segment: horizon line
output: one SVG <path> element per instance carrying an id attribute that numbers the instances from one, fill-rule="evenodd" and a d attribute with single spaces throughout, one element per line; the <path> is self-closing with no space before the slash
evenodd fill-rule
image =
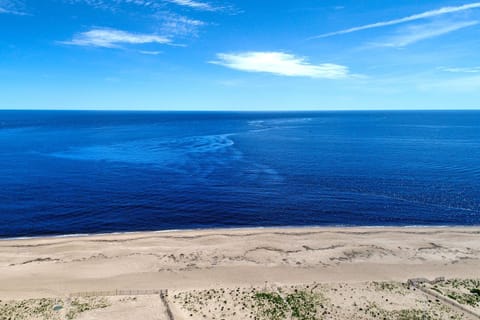
<path id="1" fill-rule="evenodd" d="M 84 109 L 78 108 L 68 108 L 64 109 L 60 108 L 14 108 L 4 109 L 0 108 L 0 112 L 5 111 L 69 111 L 102 112 L 179 112 L 225 112 L 270 112 L 274 113 L 283 112 L 340 112 L 357 111 L 361 112 L 368 111 L 480 111 L 480 107 L 473 108 L 428 108 L 408 109 L 404 108 L 374 109 L 359 108 L 357 109 L 351 108 L 333 109 L 296 109 L 298 110 L 290 109 L 149 109 L 114 109 L 88 108 Z"/>

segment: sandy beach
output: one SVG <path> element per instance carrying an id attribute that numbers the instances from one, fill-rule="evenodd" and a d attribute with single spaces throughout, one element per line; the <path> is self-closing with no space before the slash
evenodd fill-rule
<path id="1" fill-rule="evenodd" d="M 480 278 L 480 228 L 293 228 L 277 229 L 210 230 L 159 232 L 103 235 L 83 237 L 46 238 L 0 241 L 0 300 L 16 300 L 36 298 L 64 298 L 73 293 L 112 290 L 168 290 L 173 293 L 192 292 L 211 289 L 274 286 L 295 286 L 313 283 L 328 284 L 343 283 L 352 286 L 373 281 L 404 282 L 409 278 L 424 277 L 432 279 L 441 276 L 448 278 Z"/>

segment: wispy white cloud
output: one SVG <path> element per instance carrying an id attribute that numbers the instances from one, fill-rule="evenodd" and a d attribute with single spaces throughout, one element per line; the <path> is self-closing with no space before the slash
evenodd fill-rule
<path id="1" fill-rule="evenodd" d="M 199 10 L 210 11 L 215 11 L 221 8 L 214 7 L 210 4 L 206 2 L 202 2 L 193 0 L 166 0 L 167 2 L 174 3 L 174 4 Z"/>
<path id="2" fill-rule="evenodd" d="M 117 4 L 115 0 L 115 2 L 111 2 L 102 0 L 64 0 L 65 3 L 72 4 L 83 4 L 99 9 L 114 9 Z"/>
<path id="3" fill-rule="evenodd" d="M 156 8 L 160 7 L 160 3 L 158 1 L 140 0 L 63 0 L 67 3 L 72 4 L 83 4 L 99 9 L 106 9 L 115 10 L 119 8 L 119 6 L 130 5 L 140 6 L 145 7 Z"/>
<path id="4" fill-rule="evenodd" d="M 219 12 L 226 13 L 233 15 L 241 13 L 242 11 L 226 1 L 214 1 L 216 2 L 211 1 L 207 2 L 208 1 L 188 0 L 162 0 L 165 2 L 173 4 L 179 6 L 191 9 L 202 11 L 215 11 Z"/>
<path id="5" fill-rule="evenodd" d="M 27 15 L 24 11 L 24 6 L 23 2 L 16 0 L 0 0 L 0 14 L 4 14 L 23 15 Z"/>
<path id="6" fill-rule="evenodd" d="M 97 28 L 74 35 L 72 40 L 60 42 L 62 43 L 70 45 L 99 47 L 112 48 L 119 48 L 123 44 L 145 44 L 149 43 L 168 44 L 172 41 L 169 38 L 154 34 L 148 34 L 132 33 L 120 30 L 105 28 Z"/>
<path id="7" fill-rule="evenodd" d="M 479 24 L 479 21 L 463 21 L 461 22 L 436 22 L 424 24 L 411 25 L 400 29 L 397 34 L 379 43 L 374 43 L 374 46 L 395 47 L 404 47 L 415 43 L 421 41 L 447 34 L 452 32 Z"/>
<path id="8" fill-rule="evenodd" d="M 161 51 L 157 51 L 143 50 L 139 50 L 138 52 L 145 55 L 158 55 L 162 53 Z"/>
<path id="9" fill-rule="evenodd" d="M 200 28 L 207 25 L 207 23 L 199 20 L 189 18 L 184 16 L 173 14 L 164 14 L 159 18 L 164 21 L 161 27 L 162 33 L 171 36 L 197 36 L 198 32 Z"/>
<path id="10" fill-rule="evenodd" d="M 480 73 L 480 67 L 439 67 L 438 70 L 446 72 L 455 73 Z"/>
<path id="11" fill-rule="evenodd" d="M 140 33 L 134 33 L 127 31 L 108 28 L 93 28 L 88 31 L 75 34 L 71 40 L 63 41 L 58 43 L 70 45 L 99 47 L 112 48 L 119 48 L 123 45 L 148 44 L 148 43 L 167 44 L 173 46 L 185 46 L 185 45 L 172 42 L 174 39 L 184 37 L 192 37 L 196 36 L 200 27 L 207 25 L 205 22 L 170 13 L 160 13 L 157 19 L 162 20 L 158 28 L 158 32 L 150 34 Z M 150 50 L 138 51 L 138 53 L 155 55 L 161 52 Z"/>
<path id="12" fill-rule="evenodd" d="M 222 9 L 224 7 L 215 6 L 208 2 L 193 0 L 127 0 L 64 0 L 67 2 L 72 4 L 77 3 L 82 3 L 96 8 L 103 9 L 109 9 L 114 10 L 119 8 L 119 6 L 130 5 L 139 6 L 147 8 L 155 9 L 164 8 L 168 4 L 172 4 L 193 9 L 204 11 L 217 11 Z"/>
<path id="13" fill-rule="evenodd" d="M 306 58 L 300 57 L 290 54 L 282 52 L 244 52 L 242 53 L 223 53 L 217 54 L 217 60 L 209 62 L 211 63 L 242 71 L 253 72 L 261 72 L 284 76 L 295 77 L 306 77 L 317 78 L 338 79 L 349 77 L 349 69 L 345 66 L 327 63 L 315 65 L 308 62 Z"/>
<path id="14" fill-rule="evenodd" d="M 311 39 L 328 37 L 337 35 L 346 34 L 359 31 L 376 28 L 401 24 L 403 23 L 415 21 L 439 16 L 454 13 L 473 9 L 480 8 L 480 2 L 476 2 L 458 6 L 453 6 L 445 7 L 434 10 L 428 11 L 421 13 L 408 16 L 402 18 L 384 21 L 377 22 L 370 24 L 360 26 L 351 28 L 323 34 L 317 36 L 311 37 Z"/>
<path id="15" fill-rule="evenodd" d="M 156 35 L 138 35 L 144 40 L 154 40 L 151 42 L 164 43 L 170 42 L 171 45 L 182 45 L 173 43 L 174 39 L 179 38 L 196 37 L 202 27 L 209 25 L 209 23 L 177 13 L 178 11 L 185 12 L 179 6 L 206 11 L 219 11 L 225 9 L 226 13 L 228 7 L 217 7 L 208 2 L 201 0 L 59 0 L 72 5 L 77 4 L 85 5 L 95 9 L 105 10 L 115 12 L 133 12 L 149 23 L 160 36 Z M 100 29 L 78 34 L 71 40 L 66 43 L 80 45 L 92 45 L 108 47 L 112 47 L 118 45 L 110 40 L 111 36 L 121 38 L 131 39 L 130 35 L 125 31 L 108 30 Z M 135 35 L 135 39 L 140 38 Z M 103 37 L 107 38 L 103 42 Z"/>

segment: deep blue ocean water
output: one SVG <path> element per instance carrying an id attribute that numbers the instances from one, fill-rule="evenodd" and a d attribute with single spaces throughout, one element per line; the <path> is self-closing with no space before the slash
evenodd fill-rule
<path id="1" fill-rule="evenodd" d="M 480 112 L 466 111 L 267 113 L 157 112 L 0 111 L 0 237 L 12 237 L 194 228 L 333 225 L 351 226 L 480 225 Z"/>

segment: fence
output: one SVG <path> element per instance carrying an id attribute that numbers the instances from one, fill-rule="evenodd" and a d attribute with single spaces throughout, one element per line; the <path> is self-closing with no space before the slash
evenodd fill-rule
<path id="1" fill-rule="evenodd" d="M 150 295 L 168 295 L 168 290 L 115 290 L 111 291 L 102 291 L 82 292 L 74 293 L 70 294 L 70 297 L 88 297 L 111 296 L 127 296 Z"/>

